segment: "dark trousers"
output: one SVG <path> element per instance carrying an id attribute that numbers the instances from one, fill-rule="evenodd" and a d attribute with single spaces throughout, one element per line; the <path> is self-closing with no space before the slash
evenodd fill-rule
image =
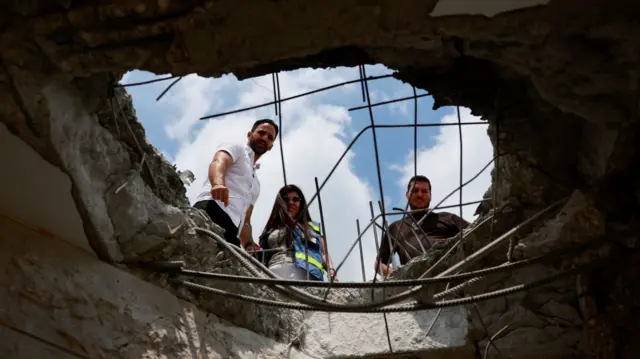
<path id="1" fill-rule="evenodd" d="M 226 241 L 239 247 L 240 246 L 240 242 L 238 238 L 238 229 L 226 212 L 213 200 L 204 200 L 196 203 L 192 206 L 206 212 L 214 223 L 218 225 L 224 229 L 224 237 Z"/>

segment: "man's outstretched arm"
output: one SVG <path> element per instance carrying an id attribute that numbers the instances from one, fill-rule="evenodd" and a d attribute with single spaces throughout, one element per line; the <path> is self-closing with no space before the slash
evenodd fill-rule
<path id="1" fill-rule="evenodd" d="M 225 207 L 229 205 L 229 192 L 225 182 L 227 170 L 233 165 L 233 158 L 228 152 L 221 150 L 215 153 L 213 160 L 209 166 L 208 177 L 212 187 L 211 194 L 213 199 L 223 202 Z"/>

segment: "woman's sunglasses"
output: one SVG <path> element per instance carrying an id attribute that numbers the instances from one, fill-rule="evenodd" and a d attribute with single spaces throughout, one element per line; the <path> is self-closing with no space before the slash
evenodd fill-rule
<path id="1" fill-rule="evenodd" d="M 296 203 L 300 202 L 300 198 L 298 197 L 286 197 L 285 196 L 284 201 L 287 203 L 291 202 Z"/>

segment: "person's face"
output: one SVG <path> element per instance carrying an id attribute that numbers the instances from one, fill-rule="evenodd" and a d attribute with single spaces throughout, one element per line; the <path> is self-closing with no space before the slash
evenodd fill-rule
<path id="1" fill-rule="evenodd" d="M 295 192 L 289 192 L 289 193 L 285 195 L 283 199 L 287 205 L 287 210 L 290 215 L 295 218 L 295 217 L 298 213 L 300 209 L 301 199 L 299 195 Z"/>
<path id="2" fill-rule="evenodd" d="M 269 151 L 273 146 L 275 139 L 275 128 L 271 125 L 267 123 L 262 123 L 252 132 L 248 132 L 248 144 L 257 155 L 261 155 Z"/>
<path id="3" fill-rule="evenodd" d="M 406 195 L 410 208 L 413 210 L 423 209 L 428 208 L 431 199 L 431 195 L 429 186 L 428 182 L 420 181 L 412 182 L 413 188 L 410 188 L 410 192 L 407 192 Z"/>

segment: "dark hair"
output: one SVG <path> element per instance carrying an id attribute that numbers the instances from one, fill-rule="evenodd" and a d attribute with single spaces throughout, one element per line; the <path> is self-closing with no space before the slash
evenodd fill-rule
<path id="1" fill-rule="evenodd" d="M 426 176 L 420 175 L 415 175 L 417 176 L 413 176 L 409 181 L 407 187 L 407 191 L 408 193 L 411 189 L 412 184 L 415 182 L 424 182 L 428 183 L 429 187 L 429 191 L 431 191 L 431 185 L 430 181 Z"/>
<path id="2" fill-rule="evenodd" d="M 265 123 L 270 125 L 274 127 L 275 131 L 275 136 L 273 137 L 277 137 L 278 135 L 279 129 L 277 125 L 273 120 L 265 118 L 266 119 L 262 119 L 255 121 L 251 129 L 251 132 L 254 132 L 258 126 Z"/>
<path id="3" fill-rule="evenodd" d="M 294 192 L 300 197 L 299 209 L 304 211 L 301 216 L 299 212 L 293 220 L 302 225 L 306 224 L 310 219 L 310 215 L 307 206 L 306 200 L 301 190 L 297 185 L 289 184 L 280 189 L 274 203 L 273 209 L 265 227 L 265 231 L 268 230 L 281 227 L 285 225 L 293 225 L 292 220 L 287 213 L 287 210 L 283 203 L 278 200 L 278 197 L 283 200 L 289 193 Z"/>
<path id="4" fill-rule="evenodd" d="M 284 227 L 294 228 L 294 221 L 300 224 L 307 232 L 308 223 L 311 219 L 307 206 L 306 200 L 301 190 L 297 185 L 289 184 L 280 189 L 274 203 L 274 205 L 268 220 L 261 235 L 261 240 L 266 245 L 268 242 L 266 237 L 272 230 Z M 290 217 L 283 202 L 284 198 L 291 192 L 295 192 L 299 196 L 300 200 L 299 208 L 302 213 L 299 212 L 293 219 Z M 292 242 L 291 235 L 287 240 L 287 245 L 290 246 Z M 267 249 L 264 244 L 262 248 Z M 280 198 L 283 201 L 279 201 Z"/>

